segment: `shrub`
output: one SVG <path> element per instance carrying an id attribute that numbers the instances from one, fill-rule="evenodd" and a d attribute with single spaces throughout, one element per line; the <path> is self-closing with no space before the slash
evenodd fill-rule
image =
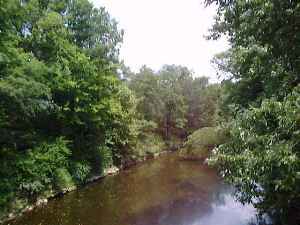
<path id="1" fill-rule="evenodd" d="M 191 159 L 195 160 L 207 158 L 212 148 L 225 142 L 226 138 L 226 129 L 217 127 L 205 127 L 196 131 L 190 135 L 189 135 L 187 140 L 184 144 L 184 146 L 180 153 L 181 157 L 185 158 L 186 159 Z"/>
<path id="2" fill-rule="evenodd" d="M 159 152 L 164 150 L 166 147 L 165 143 L 160 135 L 152 133 L 153 132 L 149 132 L 147 133 L 143 133 L 143 136 L 139 138 L 134 149 L 132 151 L 132 155 L 136 158 L 143 158 L 148 154 L 152 155 Z"/>
<path id="3" fill-rule="evenodd" d="M 76 182 L 80 184 L 85 182 L 88 177 L 89 173 L 90 175 L 91 168 L 87 162 L 85 161 L 81 162 L 73 162 L 71 165 L 71 172 L 72 176 L 76 181 Z"/>
<path id="4" fill-rule="evenodd" d="M 98 149 L 98 150 L 100 158 L 101 168 L 102 170 L 109 167 L 113 165 L 113 158 L 112 151 L 107 146 L 103 146 L 99 148 Z"/>
<path id="5" fill-rule="evenodd" d="M 26 206 L 27 202 L 34 200 L 41 194 L 48 190 L 52 189 L 55 183 L 56 173 L 57 169 L 67 167 L 70 154 L 70 151 L 67 146 L 68 142 L 62 138 L 58 138 L 52 141 L 42 142 L 32 149 L 26 150 L 25 152 L 21 152 L 14 149 L 6 149 L 4 148 L 0 149 L 0 156 L 1 160 L 0 167 L 0 175 L 1 179 L 0 186 L 0 219 L 8 212 L 21 209 Z"/>
<path id="6" fill-rule="evenodd" d="M 44 142 L 32 149 L 27 151 L 26 155 L 20 155 L 17 160 L 16 167 L 18 178 L 17 182 L 19 186 L 18 185 L 18 189 L 23 193 L 30 197 L 34 196 L 40 193 L 44 190 L 49 186 L 51 187 L 53 183 L 54 173 L 56 169 L 68 166 L 68 158 L 70 155 L 70 151 L 67 146 L 67 141 L 62 138 L 58 138 L 52 142 Z"/>
<path id="7" fill-rule="evenodd" d="M 75 185 L 74 181 L 73 181 L 72 177 L 69 172 L 66 168 L 59 168 L 55 170 L 55 186 L 57 190 L 62 191 L 63 191 L 67 189 L 73 188 Z"/>
<path id="8" fill-rule="evenodd" d="M 3 212 L 4 214 L 5 208 L 8 204 L 15 196 L 16 189 L 17 185 L 17 176 L 15 166 L 16 162 L 16 158 L 15 151 L 12 149 L 7 149 L 4 148 L 0 149 L 0 156 L 1 160 L 0 167 L 0 175 L 1 179 L 0 186 L 0 219 L 1 217 L 1 212 Z"/>
<path id="9" fill-rule="evenodd" d="M 205 127 L 196 131 L 189 136 L 188 135 L 188 140 L 184 143 L 184 147 L 191 149 L 206 147 L 213 147 L 220 144 L 224 143 L 226 139 L 226 132 L 225 130 L 218 127 Z"/>

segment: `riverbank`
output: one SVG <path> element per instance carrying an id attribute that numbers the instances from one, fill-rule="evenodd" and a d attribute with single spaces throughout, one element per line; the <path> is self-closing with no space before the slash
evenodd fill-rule
<path id="1" fill-rule="evenodd" d="M 105 168 L 103 174 L 97 176 L 93 176 L 87 180 L 84 184 L 79 186 L 74 185 L 61 189 L 63 190 L 57 191 L 52 190 L 48 192 L 47 192 L 41 197 L 38 198 L 34 203 L 25 205 L 19 209 L 17 209 L 14 211 L 7 214 L 7 215 L 0 219 L 0 224 L 11 221 L 20 216 L 33 210 L 34 208 L 42 206 L 48 203 L 48 201 L 54 198 L 63 196 L 64 195 L 90 183 L 95 182 L 107 176 L 109 176 L 117 174 L 120 170 L 119 168 L 114 166 L 106 169 Z"/>
<path id="2" fill-rule="evenodd" d="M 68 179 L 68 177 L 61 176 L 62 183 L 59 187 L 53 186 L 49 186 L 47 190 L 38 195 L 35 199 L 27 199 L 22 196 L 17 196 L 8 208 L 8 210 L 0 213 L 0 223 L 12 220 L 20 216 L 25 213 L 33 210 L 34 208 L 42 206 L 48 203 L 49 200 L 58 197 L 60 197 L 79 188 L 84 186 L 89 183 L 97 181 L 107 176 L 117 174 L 121 170 L 125 170 L 145 161 L 150 159 L 154 159 L 165 153 L 176 151 L 180 151 L 180 158 L 183 160 L 199 160 L 204 161 L 208 154 L 203 154 L 203 145 L 200 150 L 197 146 L 196 150 L 194 155 L 194 151 L 190 151 L 190 145 L 191 139 L 188 143 L 184 146 L 181 141 L 180 144 L 176 143 L 169 144 L 168 147 L 162 144 L 162 140 L 158 140 L 158 138 L 152 138 L 151 140 L 156 140 L 155 144 L 145 141 L 140 143 L 131 154 L 126 157 L 124 157 L 120 167 L 112 167 L 104 169 L 101 174 L 93 174 L 83 182 L 79 183 L 72 181 L 72 178 Z M 197 135 L 197 139 L 199 138 Z M 204 152 L 208 153 L 207 151 Z"/>
<path id="3" fill-rule="evenodd" d="M 231 186 L 226 185 L 215 169 L 196 161 L 182 161 L 179 157 L 179 152 L 172 152 L 161 156 L 151 160 L 147 160 L 134 166 L 127 170 L 122 170 L 116 175 L 107 177 L 99 182 L 95 182 L 77 190 L 69 193 L 61 198 L 59 197 L 51 200 L 45 206 L 37 208 L 9 223 L 11 225 L 73 225 L 77 224 L 92 225 L 113 225 L 117 224 L 124 225 L 157 225 L 161 224 L 166 225 L 198 224 L 213 225 L 236 225 L 249 224 L 251 219 L 256 216 L 253 207 L 245 205 L 235 201 L 231 195 L 234 190 Z"/>
<path id="4" fill-rule="evenodd" d="M 87 179 L 85 183 L 81 185 L 71 185 L 66 187 L 59 191 L 52 190 L 45 193 L 34 202 L 30 204 L 20 203 L 19 208 L 13 211 L 8 213 L 0 218 L 0 224 L 2 224 L 11 221 L 24 214 L 29 212 L 38 207 L 44 206 L 50 201 L 58 197 L 62 197 L 68 193 L 74 191 L 91 183 L 96 182 L 108 176 L 112 176 L 118 174 L 121 170 L 125 170 L 130 168 L 136 165 L 151 159 L 154 159 L 164 154 L 172 152 L 171 150 L 167 150 L 159 152 L 153 154 L 149 154 L 142 158 L 135 160 L 128 161 L 124 166 L 120 167 L 113 166 L 109 168 L 104 169 L 103 173 L 100 175 L 94 175 Z"/>

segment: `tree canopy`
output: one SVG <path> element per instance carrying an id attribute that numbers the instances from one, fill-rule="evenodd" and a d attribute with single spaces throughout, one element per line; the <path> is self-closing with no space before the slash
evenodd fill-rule
<path id="1" fill-rule="evenodd" d="M 215 122 L 214 117 L 216 111 L 217 103 L 219 96 L 219 90 L 218 85 L 208 85 L 208 77 L 195 77 L 192 71 L 185 67 L 173 65 L 164 65 L 157 73 L 146 67 L 141 68 L 140 72 L 135 74 L 131 74 L 127 82 L 130 89 L 132 89 L 137 98 L 137 110 L 141 116 L 141 119 L 154 122 L 158 127 L 157 131 L 168 141 L 173 135 L 183 139 L 189 134 L 199 128 L 207 126 L 213 126 Z"/>
<path id="2" fill-rule="evenodd" d="M 72 175 L 77 182 L 81 182 L 85 180 L 88 174 L 101 173 L 104 163 L 117 164 L 121 163 L 121 156 L 126 154 L 126 147 L 131 136 L 130 126 L 134 117 L 131 111 L 134 101 L 132 93 L 118 78 L 116 68 L 118 62 L 119 46 L 122 40 L 123 32 L 104 8 L 96 8 L 87 0 L 62 1 L 50 0 L 45 1 L 37 0 L 20 1 L 16 0 L 0 0 L 0 130 L 1 180 L 0 189 L 1 197 L 0 206 L 6 208 L 21 192 L 30 199 L 55 186 L 55 172 L 58 168 L 60 174 L 64 172 Z"/>
<path id="3" fill-rule="evenodd" d="M 224 91 L 221 109 L 231 133 L 231 140 L 217 149 L 212 160 L 219 165 L 221 171 L 229 181 L 235 184 L 240 192 L 238 196 L 242 201 L 254 203 L 262 213 L 266 212 L 272 215 L 278 224 L 299 224 L 299 206 L 300 192 L 299 188 L 300 180 L 299 173 L 300 169 L 299 148 L 299 97 L 300 51 L 299 47 L 300 39 L 300 3 L 296 1 L 260 0 L 240 1 L 206 0 L 207 5 L 216 3 L 218 7 L 218 13 L 208 38 L 216 39 L 223 35 L 229 38 L 231 48 L 228 51 L 218 55 L 214 60 L 225 76 L 223 83 Z"/>

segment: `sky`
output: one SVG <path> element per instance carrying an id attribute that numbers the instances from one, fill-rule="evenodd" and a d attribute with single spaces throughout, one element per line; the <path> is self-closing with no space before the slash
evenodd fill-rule
<path id="1" fill-rule="evenodd" d="M 213 23 L 213 18 L 216 13 L 216 6 L 205 7 L 202 0 L 91 0 L 96 7 L 104 6 L 112 16 L 118 21 L 119 25 L 124 31 L 124 38 L 120 53 L 120 59 L 124 61 L 133 71 L 137 72 L 142 65 L 146 65 L 155 70 L 159 69 L 165 64 L 174 64 L 186 66 L 195 72 L 195 76 L 209 76 L 211 82 L 217 82 L 216 70 L 210 62 L 214 55 L 227 49 L 228 45 L 227 41 L 223 39 L 216 41 L 207 41 L 204 36 L 208 34 L 208 30 Z"/>

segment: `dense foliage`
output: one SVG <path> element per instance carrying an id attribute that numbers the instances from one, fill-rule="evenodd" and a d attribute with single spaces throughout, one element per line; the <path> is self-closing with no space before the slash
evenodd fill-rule
<path id="1" fill-rule="evenodd" d="M 72 183 L 71 178 L 77 183 L 83 182 L 86 178 L 94 173 L 101 173 L 104 166 L 121 163 L 121 156 L 125 154 L 131 135 L 130 125 L 133 119 L 132 109 L 134 102 L 133 96 L 126 86 L 118 79 L 115 65 L 118 61 L 119 44 L 122 40 L 122 32 L 118 28 L 116 23 L 103 8 L 94 8 L 92 4 L 86 0 L 65 0 L 61 1 L 51 0 L 46 1 L 36 0 L 0 0 L 0 7 L 0 171 L 1 175 L 0 190 L 0 214 L 17 206 L 16 199 L 34 200 L 46 191 L 57 187 L 61 189 L 64 183 Z"/>
<path id="2" fill-rule="evenodd" d="M 0 214 L 0 219 L 10 212 L 16 212 L 39 199 L 84 183 L 92 176 L 102 174 L 104 169 L 113 165 L 126 166 L 126 162 L 147 158 L 147 154 L 154 155 L 165 149 L 176 149 L 184 143 L 185 150 L 207 150 L 216 145 L 221 145 L 214 150 L 211 162 L 218 166 L 226 179 L 236 185 L 238 198 L 243 202 L 251 202 L 263 213 L 268 213 L 280 224 L 300 224 L 300 200 L 300 161 L 299 156 L 300 94 L 299 83 L 300 75 L 300 4 L 296 1 L 268 0 L 205 0 L 208 5 L 216 3 L 218 7 L 216 19 L 208 38 L 216 39 L 224 35 L 231 41 L 229 50 L 216 56 L 214 60 L 225 78 L 222 84 L 209 84 L 207 77 L 197 77 L 186 67 L 166 64 L 158 72 L 144 66 L 137 74 L 132 72 L 119 62 L 118 56 L 123 33 L 104 8 L 96 8 L 87 0 L 0 0 Z M 218 122 L 222 122 L 222 126 L 217 127 Z M 227 129 L 231 134 L 227 138 Z"/>
<path id="3" fill-rule="evenodd" d="M 228 51 L 217 56 L 215 61 L 225 76 L 223 102 L 221 107 L 223 116 L 228 123 L 231 131 L 231 140 L 216 150 L 213 161 L 219 165 L 222 172 L 226 178 L 235 184 L 240 192 L 238 197 L 243 201 L 252 202 L 263 212 L 267 212 L 277 218 L 277 224 L 299 224 L 300 200 L 300 180 L 299 173 L 300 169 L 299 148 L 299 106 L 300 50 L 300 3 L 296 1 L 264 0 L 235 1 L 207 0 L 207 4 L 217 3 L 218 7 L 218 15 L 209 37 L 215 39 L 223 35 L 228 36 L 231 46 Z"/>
<path id="4" fill-rule="evenodd" d="M 279 210 L 281 218 L 284 224 L 289 222 L 284 219 L 290 218 L 293 223 L 295 218 L 287 213 L 296 213 L 298 209 L 293 207 L 298 205 L 300 189 L 300 175 L 299 149 L 300 143 L 300 121 L 299 113 L 300 107 L 299 103 L 300 99 L 300 93 L 298 89 L 281 101 L 277 101 L 273 99 L 268 99 L 264 100 L 259 108 L 252 107 L 248 110 L 238 115 L 231 125 L 231 141 L 217 149 L 217 157 L 215 158 L 223 169 L 223 174 L 232 182 L 236 185 L 239 192 L 239 199 L 244 202 L 252 202 L 263 212 L 270 212 L 274 217 Z"/>
<path id="5" fill-rule="evenodd" d="M 136 74 L 127 69 L 121 76 L 125 79 L 120 79 L 119 68 L 124 69 L 118 58 L 123 33 L 104 8 L 96 8 L 87 0 L 0 0 L 0 177 L 0 220 L 10 212 L 16 213 L 29 204 L 35 202 L 40 198 L 46 198 L 58 192 L 68 190 L 86 182 L 91 176 L 103 173 L 103 169 L 113 165 L 126 166 L 127 161 L 142 159 L 149 154 L 155 154 L 167 148 L 177 148 L 188 135 L 199 128 L 215 124 L 216 103 L 219 97 L 219 85 L 209 85 L 206 77 L 194 78 L 192 72 L 181 66 L 164 66 L 160 71 L 155 72 L 145 66 Z"/>
<path id="6" fill-rule="evenodd" d="M 211 152 L 213 148 L 226 142 L 228 137 L 228 133 L 226 129 L 219 127 L 204 127 L 195 131 L 186 138 L 188 139 L 184 142 L 183 147 L 180 151 L 180 154 L 183 159 L 196 160 L 206 160 L 211 154 Z"/>
<path id="7" fill-rule="evenodd" d="M 152 123 L 152 130 L 161 135 L 168 144 L 174 142 L 174 138 L 185 139 L 187 135 L 202 127 L 215 125 L 215 114 L 217 110 L 217 102 L 220 90 L 218 85 L 209 85 L 207 77 L 193 77 L 193 73 L 185 67 L 173 65 L 165 65 L 157 73 L 144 66 L 137 74 L 130 73 L 127 79 L 128 86 L 135 94 L 137 98 L 137 110 L 140 120 L 145 120 L 147 124 Z"/>

